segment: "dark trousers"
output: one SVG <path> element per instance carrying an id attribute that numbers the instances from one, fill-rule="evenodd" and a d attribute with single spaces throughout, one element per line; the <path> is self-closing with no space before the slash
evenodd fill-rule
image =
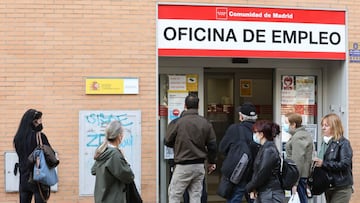
<path id="1" fill-rule="evenodd" d="M 351 186 L 347 186 L 349 187 L 337 188 L 331 189 L 326 191 L 325 193 L 326 203 L 349 203 L 351 198 L 351 196 L 353 192 L 353 190 Z"/>
<path id="2" fill-rule="evenodd" d="M 34 195 L 35 203 L 45 203 L 42 198 L 39 191 L 37 184 L 33 183 L 31 183 L 25 182 L 20 185 L 19 198 L 20 196 L 20 203 L 31 203 L 32 198 Z"/>
<path id="3" fill-rule="evenodd" d="M 271 188 L 267 188 L 265 191 L 259 192 L 257 197 L 255 201 L 255 203 L 284 203 L 285 201 L 285 195 L 283 190 L 275 190 Z"/>

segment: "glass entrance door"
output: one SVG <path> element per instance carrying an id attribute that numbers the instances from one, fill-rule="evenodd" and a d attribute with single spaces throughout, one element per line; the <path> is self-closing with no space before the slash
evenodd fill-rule
<path id="1" fill-rule="evenodd" d="M 204 93 L 205 99 L 205 116 L 212 124 L 216 134 L 217 144 L 219 145 L 220 141 L 225 133 L 226 129 L 234 122 L 234 74 L 230 73 L 226 74 L 225 73 L 219 74 L 205 74 L 205 89 Z M 217 170 L 206 177 L 207 182 L 208 202 L 216 203 L 225 202 L 225 200 L 216 194 L 217 188 L 220 181 L 221 174 L 220 169 L 224 158 L 218 155 L 217 162 Z"/>
<path id="2" fill-rule="evenodd" d="M 220 69 L 216 70 L 212 69 L 207 71 L 205 68 L 204 79 L 205 117 L 211 122 L 215 130 L 217 138 L 217 143 L 219 144 L 227 129 L 231 124 L 239 122 L 239 116 L 236 110 L 237 107 L 245 102 L 252 102 L 256 107 L 259 118 L 273 120 L 273 69 L 234 69 L 228 70 Z M 217 159 L 217 170 L 213 173 L 207 176 L 207 181 L 208 203 L 223 203 L 227 201 L 216 194 L 217 188 L 220 181 L 222 163 L 225 157 L 221 154 L 218 154 Z"/>
<path id="3" fill-rule="evenodd" d="M 318 97 L 316 89 L 317 89 L 317 75 L 281 75 L 281 121 L 282 127 L 284 122 L 285 116 L 288 112 L 295 112 L 302 115 L 303 125 L 306 125 L 307 130 L 311 132 L 315 146 L 315 150 L 316 150 L 318 134 L 317 136 L 317 99 Z M 282 137 L 283 151 L 284 149 L 284 144 L 289 140 L 290 135 L 283 130 L 282 131 Z"/>
<path id="4" fill-rule="evenodd" d="M 285 69 L 287 70 L 278 69 L 276 75 L 276 84 L 275 101 L 276 111 L 275 120 L 283 126 L 285 114 L 289 112 L 295 112 L 301 114 L 303 118 L 303 123 L 312 134 L 315 145 L 315 149 L 317 149 L 317 145 L 319 138 L 320 129 L 318 123 L 321 118 L 322 112 L 322 91 L 321 80 L 322 82 L 321 69 L 303 69 L 301 70 L 297 69 L 293 70 Z M 289 136 L 284 130 L 282 130 L 281 139 L 281 150 L 283 150 L 283 145 L 288 140 Z"/>

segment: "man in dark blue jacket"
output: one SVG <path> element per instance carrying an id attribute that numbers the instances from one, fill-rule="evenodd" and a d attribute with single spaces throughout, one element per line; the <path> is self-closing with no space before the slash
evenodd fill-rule
<path id="1" fill-rule="evenodd" d="M 232 147 L 237 147 L 246 145 L 249 147 L 251 159 L 255 158 L 257 152 L 260 146 L 253 142 L 253 136 L 252 127 L 255 122 L 257 118 L 256 110 L 255 106 L 251 103 L 244 103 L 241 107 L 237 108 L 239 115 L 239 119 L 241 122 L 237 124 L 232 124 L 227 130 L 224 136 L 219 145 L 219 152 L 222 153 L 225 157 L 222 168 L 222 175 L 226 174 L 225 170 L 227 170 L 231 167 L 225 165 L 230 162 L 232 165 L 236 165 L 236 163 L 231 163 L 231 160 L 226 160 L 227 158 L 231 159 L 228 153 L 233 150 Z M 251 178 L 242 178 L 240 182 L 234 186 L 232 190 L 232 194 L 227 198 L 227 203 L 237 203 L 242 201 L 244 193 L 248 203 L 254 202 L 249 197 L 245 190 L 246 183 L 251 179 L 252 167 L 252 163 L 249 163 L 247 173 L 243 176 Z M 238 142 L 242 142 L 239 145 Z"/>

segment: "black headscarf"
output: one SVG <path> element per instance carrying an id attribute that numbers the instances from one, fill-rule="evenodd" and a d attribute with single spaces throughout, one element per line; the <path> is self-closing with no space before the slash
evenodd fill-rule
<path id="1" fill-rule="evenodd" d="M 33 121 L 42 117 L 42 112 L 38 111 L 34 109 L 28 109 L 24 114 L 21 120 L 13 141 L 14 146 L 19 157 L 22 156 L 27 156 L 23 153 L 25 153 L 25 147 L 27 138 L 32 132 L 35 126 L 34 127 Z"/>

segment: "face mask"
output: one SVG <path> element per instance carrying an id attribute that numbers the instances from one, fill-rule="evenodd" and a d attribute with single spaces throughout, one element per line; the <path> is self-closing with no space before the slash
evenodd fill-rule
<path id="1" fill-rule="evenodd" d="M 37 132 L 42 131 L 43 127 L 43 125 L 41 124 L 37 125 L 35 128 L 34 124 L 32 127 L 35 132 Z"/>
<path id="2" fill-rule="evenodd" d="M 284 131 L 288 133 L 289 133 L 290 128 L 289 124 L 285 123 L 283 127 Z"/>
<path id="3" fill-rule="evenodd" d="M 329 136 L 324 136 L 323 139 L 326 144 L 330 143 L 329 142 L 332 138 L 332 136 L 327 137 Z"/>
<path id="4" fill-rule="evenodd" d="M 260 140 L 256 135 L 256 133 L 253 133 L 253 141 L 257 143 L 258 144 L 260 144 Z"/>

